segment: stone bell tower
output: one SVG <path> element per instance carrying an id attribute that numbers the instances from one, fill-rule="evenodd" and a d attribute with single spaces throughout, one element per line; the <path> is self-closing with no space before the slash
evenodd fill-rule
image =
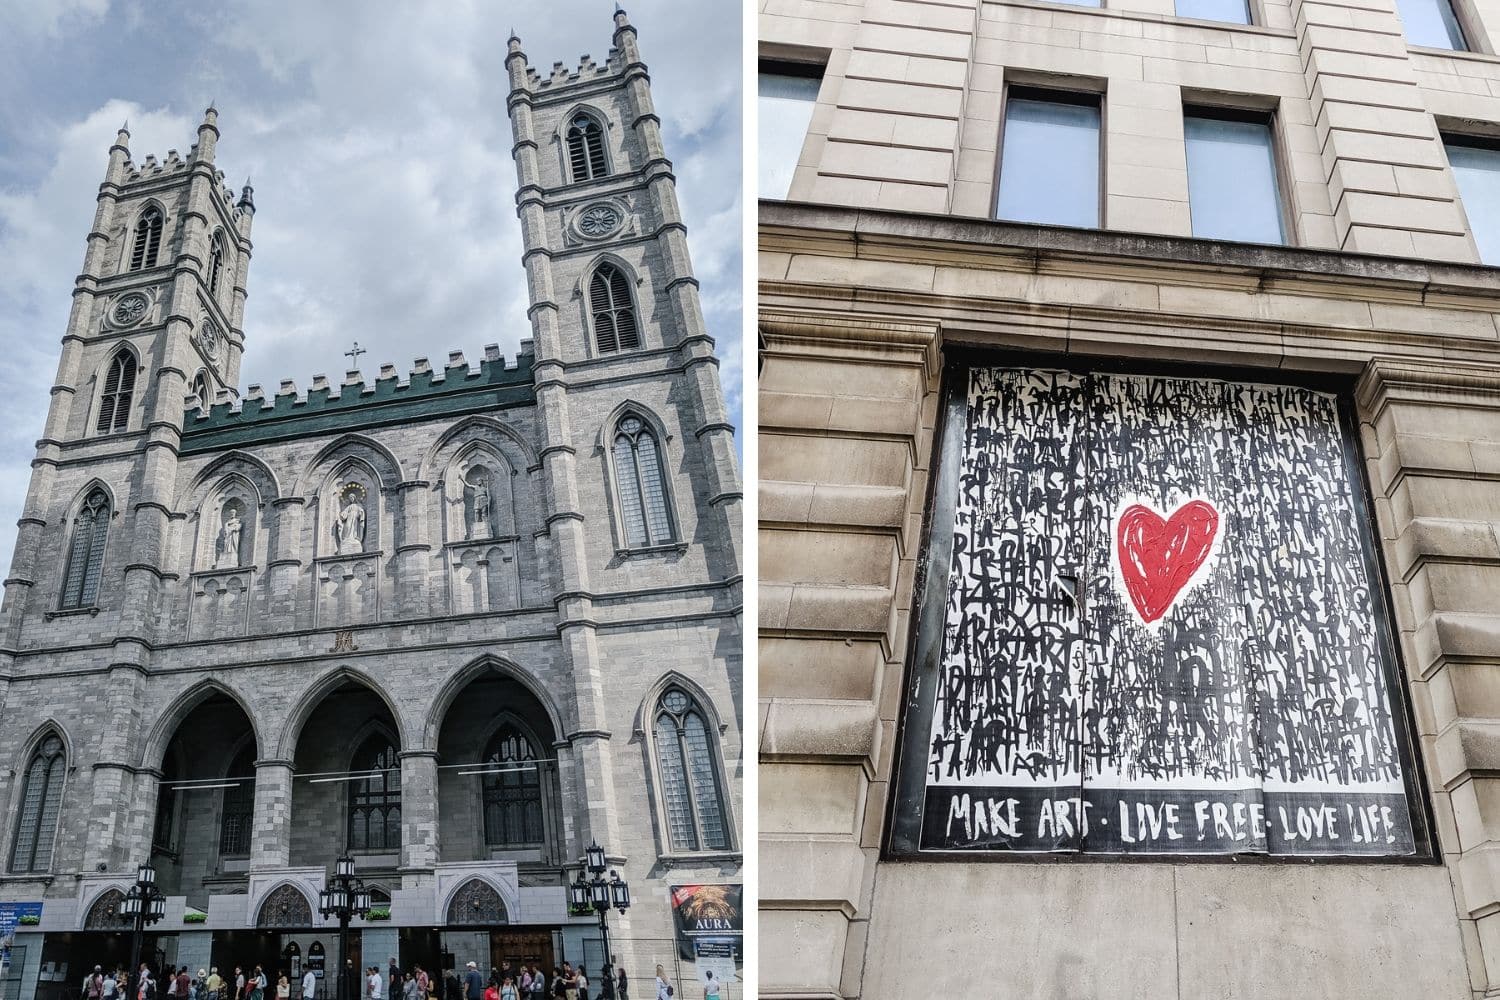
<path id="1" fill-rule="evenodd" d="M 571 748 L 589 787 L 571 818 L 569 847 L 578 855 L 591 838 L 608 845 L 619 845 L 612 762 L 630 737 L 628 720 L 612 716 L 627 697 L 613 686 L 619 659 L 600 630 L 598 596 L 648 586 L 729 585 L 738 601 L 741 489 L 712 340 L 706 327 L 687 246 L 687 236 L 637 34 L 624 11 L 616 10 L 608 56 L 600 63 L 585 55 L 575 69 L 558 62 L 546 76 L 532 69 L 518 37 L 508 39 L 509 113 L 511 118 L 535 357 L 536 400 L 561 633 L 573 673 L 578 735 Z M 633 486 L 612 457 L 623 429 L 649 429 L 665 470 L 660 528 L 640 537 L 631 531 L 632 511 L 620 497 Z"/>

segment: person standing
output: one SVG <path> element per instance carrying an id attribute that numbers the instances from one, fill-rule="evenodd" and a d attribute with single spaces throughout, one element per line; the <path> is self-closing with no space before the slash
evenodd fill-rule
<path id="1" fill-rule="evenodd" d="M 714 976 L 712 970 L 705 970 L 704 1000 L 721 1000 L 721 984 Z"/>
<path id="2" fill-rule="evenodd" d="M 154 1000 L 155 992 L 155 985 L 151 978 L 149 966 L 143 962 L 140 966 L 138 972 L 138 979 L 137 1000 Z"/>
<path id="3" fill-rule="evenodd" d="M 669 1000 L 674 994 L 674 990 L 668 982 L 663 965 L 658 964 L 655 969 L 656 975 L 656 992 L 657 1000 Z"/>
<path id="4" fill-rule="evenodd" d="M 578 1000 L 589 1000 L 589 983 L 586 974 L 585 967 L 581 964 L 575 972 L 575 981 L 577 989 L 577 996 Z"/>
<path id="5" fill-rule="evenodd" d="M 389 1000 L 397 1000 L 401 996 L 402 986 L 402 976 L 395 956 L 389 958 L 386 984 Z"/>
<path id="6" fill-rule="evenodd" d="M 242 967 L 237 965 L 235 968 L 234 992 L 233 1000 L 247 1000 L 245 989 L 246 987 L 246 978 Z"/>
<path id="7" fill-rule="evenodd" d="M 314 1000 L 316 989 L 317 978 L 313 970 L 309 966 L 304 975 L 302 981 L 302 1000 Z"/>
<path id="8" fill-rule="evenodd" d="M 378 966 L 371 966 L 369 969 L 367 985 L 367 994 L 370 1000 L 383 1000 L 384 995 L 383 982 Z"/>
<path id="9" fill-rule="evenodd" d="M 291 987 L 287 973 L 283 970 L 278 977 L 276 988 L 276 994 L 277 1000 L 290 1000 Z"/>
<path id="10" fill-rule="evenodd" d="M 484 985 L 483 979 L 477 968 L 477 962 L 469 961 L 466 965 L 466 970 L 464 981 L 465 1000 L 482 1000 Z"/>
<path id="11" fill-rule="evenodd" d="M 186 966 L 180 966 L 176 978 L 176 994 L 180 1000 L 190 1000 L 191 994 L 191 980 Z"/>
<path id="12" fill-rule="evenodd" d="M 617 970 L 617 985 L 616 992 L 617 1000 L 628 1000 L 628 979 L 626 971 L 623 966 L 618 964 L 618 960 L 616 957 L 615 962 Z"/>

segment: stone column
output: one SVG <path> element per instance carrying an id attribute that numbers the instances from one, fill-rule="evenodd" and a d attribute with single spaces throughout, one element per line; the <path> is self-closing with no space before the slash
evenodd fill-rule
<path id="1" fill-rule="evenodd" d="M 268 606 L 273 623 L 294 628 L 296 619 L 297 591 L 301 578 L 301 552 L 302 524 L 305 499 L 300 497 L 283 497 L 272 502 L 276 518 L 267 569 Z"/>
<path id="2" fill-rule="evenodd" d="M 430 482 L 423 480 L 413 480 L 399 483 L 394 491 L 397 497 L 397 535 L 395 547 L 396 577 L 394 582 L 396 617 L 419 617 L 430 612 L 429 596 L 437 589 L 430 585 L 429 577 L 431 545 L 425 516 L 430 494 Z"/>
<path id="3" fill-rule="evenodd" d="M 255 813 L 252 819 L 251 863 L 251 869 L 288 867 L 290 859 L 290 819 L 293 766 L 292 760 L 266 759 L 256 761 Z"/>
<path id="4" fill-rule="evenodd" d="M 429 872 L 440 858 L 437 751 L 433 750 L 411 750 L 398 753 L 401 768 L 402 868 L 409 871 L 421 870 Z"/>

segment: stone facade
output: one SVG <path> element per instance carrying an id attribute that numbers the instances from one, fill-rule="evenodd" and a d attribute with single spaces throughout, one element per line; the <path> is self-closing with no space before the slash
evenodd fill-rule
<path id="1" fill-rule="evenodd" d="M 826 70 L 787 202 L 760 203 L 760 933 L 762 994 L 792 997 L 890 997 L 951 976 L 986 995 L 1097 997 L 1300 996 L 1480 997 L 1500 995 L 1495 809 L 1487 792 L 1497 724 L 1492 664 L 1500 652 L 1493 597 L 1500 580 L 1493 529 L 1500 278 L 1479 260 L 1452 177 L 1437 130 L 1500 122 L 1500 71 L 1492 56 L 1408 48 L 1392 5 L 1258 2 L 1254 27 L 1175 19 L 1171 3 L 1125 0 L 1101 10 L 1045 2 L 788 1 L 761 5 L 762 56 L 822 63 Z M 1266 381 L 1317 375 L 1345 396 L 1355 414 L 1424 789 L 1412 804 L 1432 812 L 1435 852 L 1428 864 L 920 861 L 892 857 L 887 841 L 898 757 L 914 745 L 898 731 L 913 666 L 912 634 L 929 568 L 923 563 L 945 361 L 959 354 L 1142 368 L 1169 362 Z M 1103 94 L 1101 230 L 1074 230 L 991 221 L 1004 86 L 1084 83 Z M 1191 239 L 1181 107 L 1210 93 L 1276 109 L 1282 176 L 1293 220 L 1285 249 Z M 1482 3 L 1459 5 L 1475 48 L 1493 51 L 1492 10 Z"/>
<path id="2" fill-rule="evenodd" d="M 405 377 L 386 364 L 372 380 L 353 369 L 336 383 L 237 390 L 240 355 L 255 335 L 242 329 L 255 206 L 249 185 L 235 200 L 216 167 L 217 112 L 208 110 L 188 157 L 133 164 L 123 129 L 111 150 L 0 614 L 0 804 L 16 818 L 31 757 L 53 733 L 66 744 L 65 785 L 46 864 L 16 863 L 17 820 L 0 827 L 0 900 L 44 900 L 43 923 L 17 941 L 28 948 L 23 996 L 35 987 L 39 959 L 89 961 L 84 923 L 91 904 L 151 856 L 169 901 L 158 944 L 171 960 L 227 964 L 265 952 L 242 933 L 271 921 L 262 904 L 288 885 L 311 902 L 313 928 L 327 928 L 316 898 L 335 856 L 351 846 L 362 876 L 390 900 L 388 924 L 364 923 L 364 961 L 437 964 L 436 947 L 488 963 L 488 930 L 413 945 L 412 930 L 444 927 L 451 898 L 476 877 L 500 895 L 508 927 L 542 931 L 554 958 L 600 960 L 595 919 L 569 917 L 564 886 L 593 840 L 634 888 L 635 907 L 612 920 L 616 952 L 636 978 L 674 957 L 669 884 L 739 880 L 741 497 L 732 439 L 635 28 L 618 12 L 608 61 L 538 77 L 513 37 L 505 60 L 533 329 L 519 357 L 419 359 Z M 709 849 L 675 842 L 668 826 L 654 723 L 667 689 L 688 693 L 706 722 L 729 842 Z M 541 833 L 487 838 L 483 802 L 487 746 L 503 725 L 523 735 L 536 761 Z M 669 536 L 635 537 L 616 432 L 633 417 L 653 436 Z M 378 839 L 353 843 L 350 799 L 369 791 L 357 753 L 372 737 L 390 742 L 401 813 Z M 606 260 L 625 277 L 640 336 L 636 349 L 601 352 L 589 281 Z M 568 171 L 565 129 L 581 107 L 604 129 L 608 169 L 582 180 Z M 158 258 L 134 267 L 137 223 L 153 205 L 164 220 Z M 79 540 L 98 496 L 106 506 L 104 543 L 93 555 Z M 133 372 L 134 394 L 110 415 L 122 348 Z M 94 589 L 67 574 L 82 564 L 98 574 Z M 577 221 L 597 205 L 607 225 Z"/>

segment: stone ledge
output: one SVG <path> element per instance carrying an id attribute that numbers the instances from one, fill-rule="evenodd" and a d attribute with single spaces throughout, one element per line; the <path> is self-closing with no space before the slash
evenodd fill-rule
<path id="1" fill-rule="evenodd" d="M 859 912 L 869 853 L 847 838 L 816 838 L 800 835 L 788 840 L 766 835 L 759 838 L 759 905 L 762 910 L 779 909 L 838 910 L 851 919 Z"/>
<path id="2" fill-rule="evenodd" d="M 881 727 L 876 705 L 867 701 L 848 701 L 772 698 L 767 701 L 760 737 L 760 757 L 764 760 L 843 760 L 872 766 L 880 748 Z"/>

